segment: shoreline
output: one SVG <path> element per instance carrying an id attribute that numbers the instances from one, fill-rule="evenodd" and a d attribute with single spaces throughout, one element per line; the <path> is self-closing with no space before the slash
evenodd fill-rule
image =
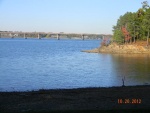
<path id="1" fill-rule="evenodd" d="M 88 50 L 82 50 L 81 52 L 94 53 L 100 53 L 99 50 L 99 48 L 94 48 L 96 49 Z"/>
<path id="2" fill-rule="evenodd" d="M 140 86 L 135 86 L 115 87 L 109 87 L 91 88 L 87 88 L 67 89 L 56 89 L 46 90 L 42 89 L 38 91 L 20 92 L 0 92 L 0 112 L 42 112 L 57 111 L 55 112 L 62 111 L 68 111 L 93 110 L 103 111 L 116 110 L 150 110 L 150 85 L 138 85 Z M 126 103 L 128 104 L 122 103 L 118 103 L 118 99 L 123 99 L 121 100 L 125 101 L 125 99 L 129 99 L 131 103 Z M 133 99 L 140 99 L 142 103 L 138 103 L 134 100 L 136 103 L 132 103 Z"/>
<path id="3" fill-rule="evenodd" d="M 42 92 L 57 91 L 69 91 L 80 90 L 95 89 L 104 89 L 119 88 L 125 88 L 140 87 L 150 87 L 150 84 L 145 84 L 141 85 L 135 85 L 125 86 L 127 85 L 123 86 L 119 85 L 121 86 L 115 86 L 101 87 L 88 87 L 74 88 L 64 88 L 50 89 L 44 89 L 32 90 L 18 91 L 0 91 L 0 94 L 5 93 L 34 93 L 38 92 L 36 93 Z"/>
<path id="4" fill-rule="evenodd" d="M 133 44 L 129 44 L 119 45 L 115 43 L 111 43 L 110 45 L 106 46 L 101 46 L 98 48 L 97 48 L 90 50 L 84 50 L 80 52 L 95 53 L 101 53 L 116 54 L 150 54 L 150 46 L 145 46 Z"/>

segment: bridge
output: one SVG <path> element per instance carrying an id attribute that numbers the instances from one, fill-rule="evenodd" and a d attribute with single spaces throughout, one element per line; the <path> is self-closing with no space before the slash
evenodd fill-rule
<path id="1" fill-rule="evenodd" d="M 77 37 L 82 39 L 83 40 L 88 39 L 90 37 L 96 37 L 97 39 L 101 38 L 102 39 L 106 38 L 110 38 L 113 36 L 109 34 L 96 34 L 80 33 L 66 33 L 62 32 L 58 33 L 48 32 L 49 33 L 43 32 L 21 32 L 5 31 L 0 31 L 0 38 L 5 37 L 9 37 L 13 38 L 18 37 L 22 37 L 26 39 L 30 37 L 34 37 L 40 39 L 46 37 L 46 38 L 50 38 L 53 37 L 58 39 L 56 40 L 60 40 L 60 37 L 67 37 L 71 38 L 76 37 L 77 39 Z"/>

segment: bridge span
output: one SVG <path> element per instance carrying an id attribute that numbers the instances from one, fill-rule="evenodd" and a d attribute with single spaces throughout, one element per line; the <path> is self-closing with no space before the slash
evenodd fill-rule
<path id="1" fill-rule="evenodd" d="M 80 33 L 65 33 L 61 32 L 59 33 L 47 32 L 49 33 L 41 32 L 21 32 L 5 31 L 1 31 L 0 34 L 0 38 L 3 37 L 9 37 L 13 38 L 18 37 L 22 37 L 26 39 L 30 37 L 34 37 L 40 39 L 45 37 L 48 38 L 54 37 L 52 38 L 57 38 L 57 40 L 60 40 L 60 38 L 67 37 L 71 38 L 75 37 L 78 38 L 76 37 L 83 39 L 81 40 L 87 39 L 93 37 L 97 38 L 97 39 L 101 38 L 99 39 L 110 38 L 113 36 L 109 34 L 96 34 Z"/>

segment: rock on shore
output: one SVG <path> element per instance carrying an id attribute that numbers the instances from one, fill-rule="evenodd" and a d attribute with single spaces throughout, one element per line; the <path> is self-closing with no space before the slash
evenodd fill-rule
<path id="1" fill-rule="evenodd" d="M 120 45 L 113 43 L 107 46 L 102 46 L 98 48 L 91 50 L 86 50 L 81 52 L 96 53 L 110 53 L 119 54 L 117 53 L 121 54 L 119 53 L 124 54 L 142 54 L 140 53 L 144 54 L 143 53 L 145 54 L 150 53 L 150 48 L 145 46 L 133 45 L 135 44 Z"/>
<path id="2" fill-rule="evenodd" d="M 88 50 L 84 50 L 81 52 L 93 53 L 99 53 L 99 48 L 94 48 L 96 49 Z"/>

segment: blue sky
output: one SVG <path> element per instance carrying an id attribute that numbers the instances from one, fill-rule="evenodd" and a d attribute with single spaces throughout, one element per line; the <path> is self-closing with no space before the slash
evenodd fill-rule
<path id="1" fill-rule="evenodd" d="M 56 32 L 77 33 L 95 33 L 108 34 L 112 34 L 112 26 L 115 25 L 120 15 L 122 15 L 128 11 L 134 12 L 138 10 L 138 9 L 143 6 L 140 4 L 145 0 L 0 0 L 0 31 L 6 30 L 7 31 L 16 31 L 35 32 L 33 31 L 40 32 Z M 150 4 L 150 0 L 146 0 L 149 2 Z"/>

